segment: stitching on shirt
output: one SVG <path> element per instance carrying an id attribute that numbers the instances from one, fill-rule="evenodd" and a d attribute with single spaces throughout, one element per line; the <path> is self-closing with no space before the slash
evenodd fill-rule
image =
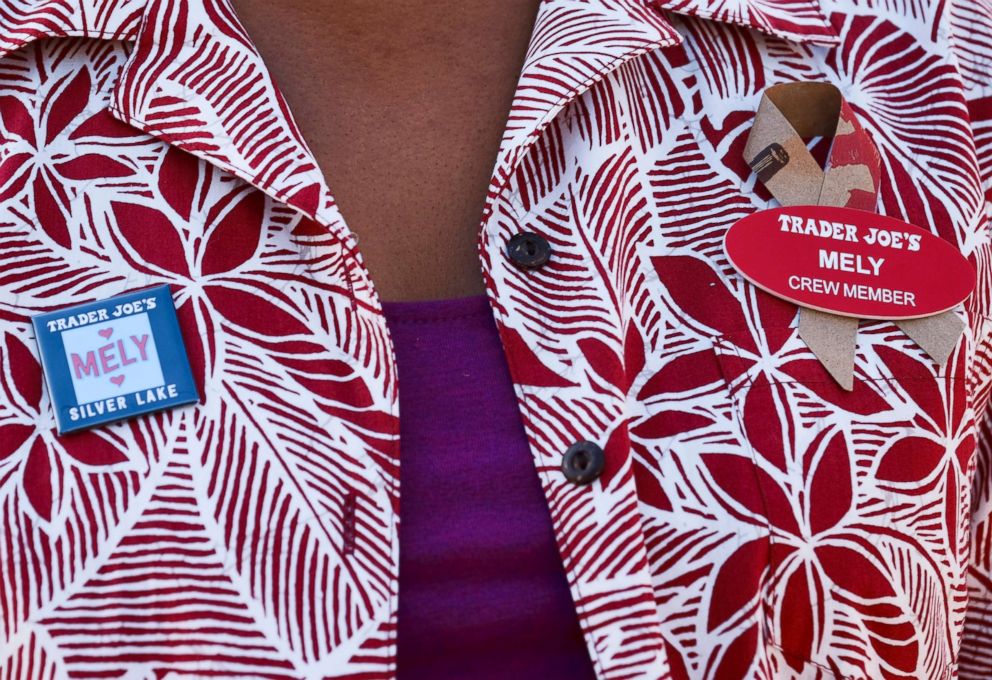
<path id="1" fill-rule="evenodd" d="M 771 25 L 755 25 L 742 18 L 730 16 L 719 16 L 720 12 L 715 12 L 698 9 L 687 15 L 689 19 L 696 18 L 725 22 L 739 28 L 771 34 L 800 44 L 807 43 L 812 43 L 819 46 L 832 47 L 840 44 L 841 40 L 835 32 L 825 33 L 805 33 L 787 30 Z M 820 12 L 820 19 L 833 30 L 827 18 Z M 685 16 L 679 18 L 684 22 Z"/>
<path id="2" fill-rule="evenodd" d="M 917 377 L 899 373 L 887 377 L 867 378 L 855 376 L 855 381 L 859 383 L 880 384 L 887 384 L 890 388 L 894 384 L 931 382 L 944 379 L 954 382 L 966 381 L 966 376 L 948 375 L 938 375 L 926 377 Z M 836 384 L 835 380 L 831 378 L 817 379 L 793 379 L 785 380 L 766 375 L 769 384 L 782 385 L 813 385 Z M 717 355 L 732 356 L 741 360 L 745 360 L 736 347 L 720 347 L 714 340 L 719 339 L 710 337 L 711 347 Z M 754 386 L 753 378 L 747 373 L 741 377 L 748 381 L 749 388 Z M 721 373 L 727 381 L 725 373 L 721 368 Z"/>
<path id="3" fill-rule="evenodd" d="M 389 580 L 391 588 L 389 599 L 389 623 L 390 629 L 387 633 L 389 656 L 387 671 L 390 678 L 396 679 L 398 664 L 398 611 L 399 577 L 399 546 L 398 535 L 400 520 L 400 511 L 396 510 L 390 530 L 390 543 L 396 555 L 395 568 L 392 572 Z M 399 398 L 390 400 L 389 412 L 395 427 L 392 434 L 396 443 L 396 465 L 398 472 L 395 481 L 397 492 L 397 505 L 401 504 L 402 482 L 402 461 L 399 452 Z M 387 343 L 392 360 L 395 364 L 397 360 L 392 343 Z"/>
<path id="4" fill-rule="evenodd" d="M 9 43 L 10 48 L 0 47 L 0 51 L 10 53 L 24 48 L 42 39 L 57 38 L 96 38 L 114 40 L 118 40 L 124 42 L 134 42 L 136 36 L 118 32 L 99 30 L 93 30 L 77 31 L 69 30 L 52 34 L 34 35 L 29 36 L 23 39 L 17 39 Z"/>
<path id="5" fill-rule="evenodd" d="M 931 376 L 919 377 L 899 372 L 885 377 L 869 378 L 855 376 L 855 382 L 872 384 L 885 383 L 891 387 L 892 384 L 928 382 L 944 379 L 954 382 L 966 381 L 968 375 L 947 374 Z M 708 335 L 707 339 L 711 349 L 716 355 L 719 361 L 723 357 L 733 357 L 743 361 L 747 360 L 736 344 L 724 345 L 720 342 L 727 334 L 718 336 Z M 813 385 L 836 384 L 835 380 L 830 377 L 819 379 L 784 379 L 776 378 L 766 374 L 769 383 L 779 385 Z M 746 372 L 741 377 L 748 382 L 749 388 L 755 384 L 750 372 Z M 738 330 L 728 332 L 732 335 L 751 332 Z M 726 381 L 725 371 L 721 368 L 721 373 Z M 775 327 L 769 326 L 762 328 L 770 329 Z M 816 360 L 814 354 L 811 359 Z"/>
<path id="6" fill-rule="evenodd" d="M 343 553 L 346 555 L 352 555 L 356 549 L 356 535 L 355 528 L 357 512 L 357 494 L 353 491 L 349 491 L 344 497 L 342 509 L 342 521 Z"/>

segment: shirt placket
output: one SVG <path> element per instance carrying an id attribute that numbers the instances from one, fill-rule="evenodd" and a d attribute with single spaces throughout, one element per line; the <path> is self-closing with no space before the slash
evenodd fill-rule
<path id="1" fill-rule="evenodd" d="M 597 675 L 602 678 L 626 672 L 644 678 L 668 678 L 669 671 L 630 468 L 623 400 L 568 385 L 570 377 L 594 372 L 589 360 L 571 339 L 557 337 L 553 325 L 526 321 L 543 318 L 542 311 L 560 302 L 541 299 L 546 286 L 531 286 L 530 277 L 540 277 L 553 284 L 565 271 L 556 268 L 553 234 L 524 210 L 513 176 L 551 124 L 576 99 L 623 64 L 651 50 L 681 41 L 662 15 L 647 3 L 631 2 L 613 14 L 603 14 L 603 6 L 580 5 L 563 0 L 543 3 L 539 12 L 494 175 L 479 242 L 484 277 L 497 322 L 534 462 L 551 512 L 556 537 L 580 623 Z M 568 463 L 572 454 L 591 446 L 601 454 L 604 448 L 614 473 L 608 485 L 573 474 Z M 596 26 L 579 40 L 568 45 L 547 37 L 570 26 Z M 519 239 L 535 241 L 531 249 L 538 264 L 533 265 L 526 256 L 508 256 L 507 246 Z M 596 410 L 610 426 L 575 418 L 587 409 Z M 570 219 L 567 229 L 580 231 L 584 226 Z M 611 563 L 611 555 L 625 554 L 622 564 Z M 556 374 L 552 380 L 540 377 L 544 372 Z M 579 200 L 570 194 L 566 202 Z"/>

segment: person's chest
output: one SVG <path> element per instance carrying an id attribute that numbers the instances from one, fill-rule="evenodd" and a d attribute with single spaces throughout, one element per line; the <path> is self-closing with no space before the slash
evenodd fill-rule
<path id="1" fill-rule="evenodd" d="M 700 19 L 678 21 L 678 46 L 650 22 L 591 27 L 563 10 L 536 32 L 533 65 L 522 82 L 493 182 L 478 253 L 524 421 L 592 656 L 601 674 L 660 676 L 669 665 L 692 677 L 756 677 L 835 668 L 841 677 L 877 677 L 881 667 L 934 677 L 950 666 L 960 634 L 961 613 L 914 597 L 962 591 L 969 466 L 975 441 L 969 395 L 985 383 L 972 361 L 974 338 L 985 334 L 985 283 L 967 311 L 969 330 L 947 367 L 938 368 L 890 322 L 863 322 L 858 337 L 856 390 L 841 391 L 796 336 L 796 309 L 757 290 L 733 272 L 721 247 L 730 224 L 770 202 L 740 156 L 761 90 L 774 82 L 807 79 L 835 82 L 856 109 L 882 154 L 881 210 L 938 232 L 984 269 L 988 253 L 978 166 L 964 101 L 967 80 L 953 67 L 940 16 L 881 16 L 869 9 L 832 14 L 842 44 L 829 49 Z M 138 663 L 107 650 L 107 645 L 131 644 L 156 669 L 268 672 L 389 672 L 394 629 L 400 478 L 396 373 L 387 330 L 360 253 L 279 118 L 266 109 L 268 86 L 245 76 L 241 34 L 232 29 L 190 51 L 163 41 L 140 44 L 78 40 L 38 42 L 7 55 L 1 65 L 0 280 L 3 308 L 3 448 L 17 521 L 8 524 L 3 561 L 20 554 L 43 579 L 19 608 L 15 630 L 40 625 L 58 647 L 83 634 L 97 661 L 66 656 L 65 667 L 128 670 Z M 31 314 L 156 283 L 171 285 L 202 403 L 62 438 L 55 435 L 29 328 Z M 130 597 L 81 634 L 58 623 L 102 592 L 121 569 L 131 569 Z M 156 563 L 188 562 L 192 544 L 200 567 L 188 576 L 196 604 L 178 613 L 154 599 L 165 577 Z M 592 441 L 605 452 L 605 466 L 592 484 L 577 484 L 562 471 L 563 455 L 579 441 Z M 232 629 L 256 639 L 259 652 L 247 660 L 224 656 Z M 155 67 L 132 69 L 125 88 L 113 89 L 128 56 Z M 524 233 L 547 258 L 506 249 Z M 200 651 L 175 660 L 168 649 L 196 642 Z M 160 634 L 125 625 L 134 616 L 160 627 Z M 481 461 L 480 474 L 499 476 L 499 461 Z M 196 17 L 182 16 L 183 28 L 194 41 Z"/>

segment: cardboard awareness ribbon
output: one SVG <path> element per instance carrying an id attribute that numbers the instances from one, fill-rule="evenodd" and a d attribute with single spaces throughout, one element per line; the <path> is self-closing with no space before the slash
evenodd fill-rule
<path id="1" fill-rule="evenodd" d="M 836 87 L 824 82 L 796 82 L 769 87 L 763 94 L 744 152 L 744 158 L 781 206 L 833 206 L 874 212 L 879 191 L 880 159 L 877 149 Z M 858 318 L 800 306 L 799 335 L 839 384 L 847 390 L 853 389 L 854 363 Z M 946 362 L 964 328 L 960 319 L 950 310 L 931 315 L 895 321 L 904 332 L 918 344 L 940 365 Z M 826 170 L 822 169 L 807 148 L 803 138 L 833 137 Z"/>

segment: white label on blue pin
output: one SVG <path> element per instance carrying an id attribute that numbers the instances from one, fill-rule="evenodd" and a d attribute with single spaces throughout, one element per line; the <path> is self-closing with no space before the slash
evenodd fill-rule
<path id="1" fill-rule="evenodd" d="M 167 284 L 95 302 L 69 307 L 35 316 L 32 320 L 41 355 L 42 365 L 54 409 L 58 433 L 63 434 L 130 417 L 199 401 L 180 331 L 171 294 Z"/>

